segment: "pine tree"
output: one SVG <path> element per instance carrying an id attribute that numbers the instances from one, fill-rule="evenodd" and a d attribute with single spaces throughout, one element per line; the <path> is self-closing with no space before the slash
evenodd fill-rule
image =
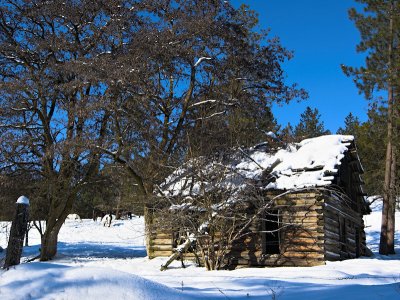
<path id="1" fill-rule="evenodd" d="M 386 150 L 385 141 L 386 126 L 387 110 L 383 109 L 374 108 L 369 110 L 368 115 L 368 120 L 355 128 L 355 134 L 357 137 L 357 145 L 359 156 L 364 168 L 364 174 L 363 178 L 365 182 L 365 190 L 368 195 L 383 195 L 384 177 L 385 155 Z"/>
<path id="2" fill-rule="evenodd" d="M 345 127 L 343 128 L 340 127 L 337 131 L 337 134 L 348 135 L 354 135 L 357 139 L 357 130 L 360 125 L 360 123 L 358 117 L 355 117 L 350 111 L 349 115 L 347 115 L 344 121 L 344 123 Z"/>
<path id="3" fill-rule="evenodd" d="M 284 144 L 292 143 L 295 141 L 294 132 L 293 126 L 289 123 L 286 126 L 280 130 L 279 134 L 279 138 Z"/>
<path id="4" fill-rule="evenodd" d="M 356 1 L 364 5 L 364 13 L 357 12 L 354 8 L 349 11 L 349 17 L 353 20 L 361 35 L 361 41 L 357 48 L 357 52 L 364 52 L 367 54 L 365 66 L 358 68 L 348 67 L 342 66 L 346 75 L 352 76 L 360 92 L 364 93 L 367 99 L 372 100 L 376 91 L 380 92 L 387 91 L 387 118 L 386 141 L 385 176 L 383 191 L 383 202 L 381 235 L 379 253 L 385 255 L 395 253 L 394 248 L 395 215 L 396 193 L 396 180 L 397 166 L 396 157 L 398 138 L 399 114 L 399 77 L 400 49 L 398 46 L 400 38 L 400 2 L 392 0 L 358 0 Z"/>
<path id="5" fill-rule="evenodd" d="M 323 121 L 319 121 L 321 116 L 319 112 L 316 108 L 314 110 L 309 107 L 307 107 L 305 111 L 301 115 L 299 124 L 295 128 L 294 132 L 295 136 L 298 140 L 315 137 L 323 135 L 330 134 L 330 130 L 325 130 Z"/>

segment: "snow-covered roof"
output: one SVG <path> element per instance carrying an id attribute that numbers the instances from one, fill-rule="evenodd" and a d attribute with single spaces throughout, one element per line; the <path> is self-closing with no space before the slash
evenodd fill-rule
<path id="1" fill-rule="evenodd" d="M 261 188 L 268 189 L 286 190 L 310 187 L 319 187 L 326 186 L 331 184 L 345 154 L 354 140 L 354 136 L 344 135 L 327 135 L 308 139 L 296 144 L 291 144 L 283 148 L 271 151 L 266 143 L 244 150 L 240 149 L 228 158 L 212 159 L 198 158 L 189 161 L 166 178 L 161 187 L 162 193 L 166 196 L 196 196 L 216 188 L 222 188 L 232 190 L 233 195 L 239 193 L 251 182 L 263 181 L 266 185 Z"/>

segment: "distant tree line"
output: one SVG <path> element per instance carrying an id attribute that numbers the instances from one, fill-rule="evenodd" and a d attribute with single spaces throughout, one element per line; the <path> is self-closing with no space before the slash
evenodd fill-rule
<path id="1" fill-rule="evenodd" d="M 363 178 L 365 182 L 365 190 L 368 195 L 383 195 L 384 191 L 385 166 L 386 152 L 387 109 L 384 107 L 377 107 L 376 105 L 368 111 L 368 119 L 364 122 L 360 122 L 358 118 L 351 113 L 346 117 L 344 127 L 339 128 L 337 133 L 342 134 L 350 134 L 355 136 L 359 155 L 365 171 Z M 396 180 L 400 179 L 400 174 L 397 172 Z M 400 150 L 397 150 L 398 156 Z M 397 195 L 400 191 L 396 191 Z"/>

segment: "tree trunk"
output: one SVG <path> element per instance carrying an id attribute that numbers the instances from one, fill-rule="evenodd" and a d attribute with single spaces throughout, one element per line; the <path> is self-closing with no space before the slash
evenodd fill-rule
<path id="1" fill-rule="evenodd" d="M 395 254 L 395 221 L 396 199 L 396 148 L 394 144 L 392 147 L 392 156 L 391 160 L 392 166 L 391 166 L 390 189 L 390 194 L 388 212 L 387 236 L 387 248 L 388 254 Z"/>
<path id="2" fill-rule="evenodd" d="M 393 45 L 394 41 L 393 28 L 393 16 L 391 16 L 389 26 L 390 36 L 388 52 L 388 65 L 389 69 L 388 80 L 388 106 L 387 141 L 387 147 L 385 163 L 385 170 L 384 189 L 382 215 L 382 219 L 380 240 L 379 253 L 384 255 L 395 254 L 394 247 L 395 216 L 396 188 L 396 160 L 395 153 L 396 149 L 395 144 L 395 134 L 396 136 L 395 128 L 397 113 L 395 112 L 396 108 L 396 102 L 394 94 L 394 87 L 393 85 L 395 82 L 393 74 Z M 393 1 L 392 3 L 391 9 L 393 12 Z"/>
<path id="3" fill-rule="evenodd" d="M 41 242 L 41 246 L 40 261 L 46 261 L 51 260 L 57 253 L 57 248 L 58 236 L 59 232 L 67 217 L 72 208 L 73 203 L 76 195 L 72 193 L 63 199 L 52 199 L 52 207 L 50 210 L 48 219 L 46 223 L 46 229 L 42 237 Z"/>
<path id="4" fill-rule="evenodd" d="M 380 240 L 379 253 L 384 255 L 393 254 L 394 252 L 394 234 L 395 202 L 395 174 L 396 174 L 395 148 L 393 144 L 393 107 L 392 100 L 393 96 L 392 92 L 392 88 L 389 89 L 388 114 L 387 149 L 386 153 L 385 166 L 384 193 L 383 197 L 382 220 Z"/>
<path id="5" fill-rule="evenodd" d="M 43 261 L 47 261 L 52 259 L 57 253 L 57 249 L 58 235 L 59 231 L 61 228 L 61 226 L 54 226 L 51 229 L 48 225 L 46 229 L 46 230 L 41 240 L 40 260 Z"/>
<path id="6" fill-rule="evenodd" d="M 176 259 L 184 254 L 188 250 L 191 245 L 193 241 L 192 238 L 188 237 L 186 241 L 176 249 L 176 250 L 169 258 L 165 264 L 161 265 L 160 271 L 162 271 L 166 270 L 171 263 Z"/>

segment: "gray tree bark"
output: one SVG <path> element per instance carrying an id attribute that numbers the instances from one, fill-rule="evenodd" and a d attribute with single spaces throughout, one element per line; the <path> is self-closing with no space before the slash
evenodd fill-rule
<path id="1" fill-rule="evenodd" d="M 384 189 L 382 215 L 381 231 L 380 240 L 379 253 L 384 255 L 393 254 L 395 253 L 394 246 L 395 220 L 396 187 L 396 155 L 395 157 L 396 149 L 395 138 L 397 133 L 395 125 L 397 121 L 396 105 L 396 101 L 393 78 L 393 45 L 394 41 L 393 30 L 393 18 L 391 16 L 389 28 L 391 37 L 389 45 L 389 58 L 388 63 L 390 75 L 388 85 L 388 113 L 387 136 L 387 147 L 385 163 L 385 170 Z M 392 11 L 393 9 L 393 2 L 392 4 Z"/>

